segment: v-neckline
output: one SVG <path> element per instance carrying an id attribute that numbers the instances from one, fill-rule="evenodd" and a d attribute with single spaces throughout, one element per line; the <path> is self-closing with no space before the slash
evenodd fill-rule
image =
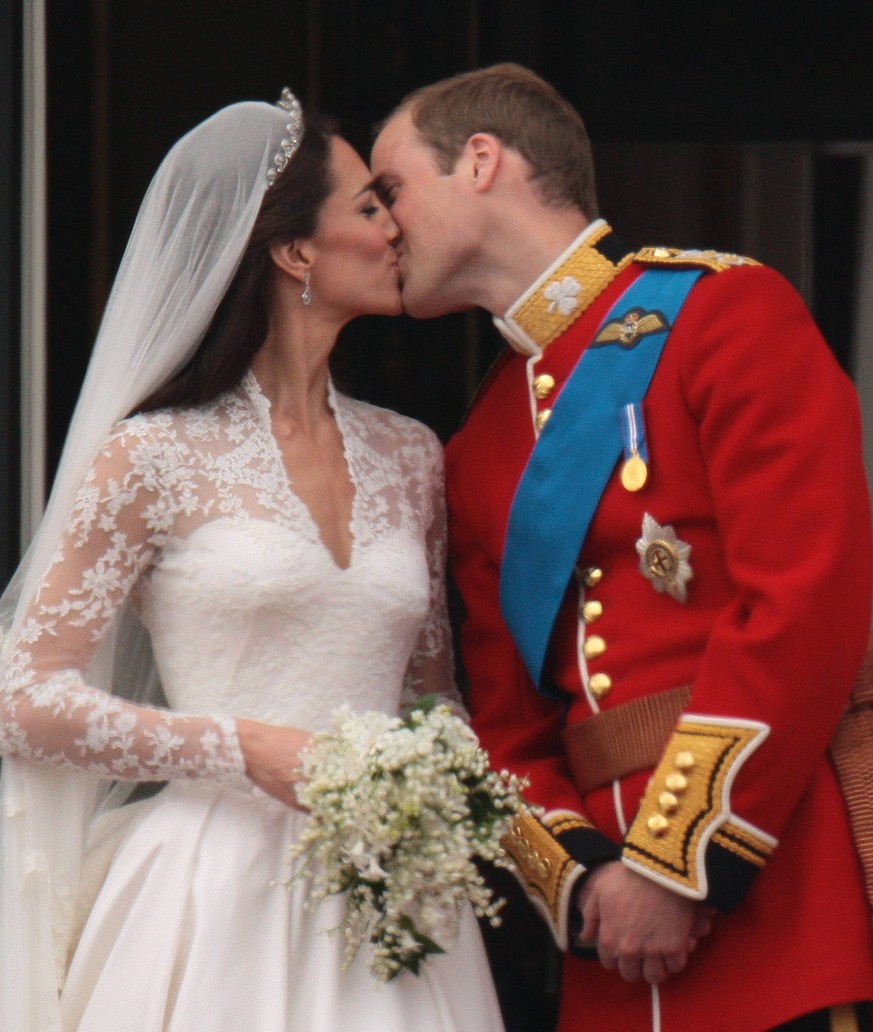
<path id="1" fill-rule="evenodd" d="M 327 382 L 327 400 L 335 421 L 342 445 L 342 451 L 352 495 L 347 526 L 349 545 L 347 564 L 343 565 L 325 541 L 320 524 L 316 520 L 306 502 L 295 488 L 293 478 L 285 463 L 279 443 L 273 431 L 270 413 L 271 402 L 262 389 L 253 370 L 249 369 L 243 379 L 243 386 L 253 405 L 272 449 L 273 457 L 282 476 L 282 481 L 289 496 L 298 507 L 309 529 L 311 538 L 323 552 L 338 573 L 348 572 L 354 564 L 357 553 L 357 538 L 355 532 L 356 515 L 359 496 L 359 486 L 348 444 L 348 435 L 335 387 L 330 376 Z"/>

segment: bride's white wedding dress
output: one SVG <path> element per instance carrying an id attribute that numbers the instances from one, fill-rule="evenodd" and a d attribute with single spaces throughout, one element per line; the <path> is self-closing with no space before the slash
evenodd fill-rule
<path id="1" fill-rule="evenodd" d="M 445 546 L 440 448 L 430 431 L 405 418 L 330 392 L 355 492 L 351 529 L 354 541 L 349 567 L 338 566 L 305 505 L 294 493 L 270 428 L 269 405 L 250 372 L 239 387 L 203 409 L 142 415 L 121 423 L 106 443 L 77 501 L 63 544 L 25 621 L 0 692 L 0 749 L 18 756 L 125 780 L 169 781 L 155 796 L 107 812 L 94 822 L 78 898 L 79 916 L 61 1001 L 64 1032 L 496 1032 L 503 1029 L 475 919 L 465 912 L 458 943 L 445 955 L 428 959 L 418 977 L 405 973 L 386 985 L 370 976 L 362 953 L 343 970 L 343 936 L 328 931 L 341 922 L 344 899 L 335 896 L 310 911 L 304 881 L 286 889 L 288 849 L 306 818 L 259 792 L 245 777 L 233 718 L 243 716 L 315 730 L 327 726 L 338 705 L 395 712 L 425 691 L 452 695 L 451 654 L 441 578 Z M 102 631 L 129 597 L 147 628 L 169 709 L 139 709 L 88 686 L 83 673 Z M 52 737 L 53 722 L 38 723 L 49 714 L 63 716 L 64 733 Z"/>

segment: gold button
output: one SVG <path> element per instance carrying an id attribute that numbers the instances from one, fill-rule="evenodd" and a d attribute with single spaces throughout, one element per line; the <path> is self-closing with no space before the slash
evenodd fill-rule
<path id="1" fill-rule="evenodd" d="M 589 567 L 581 571 L 580 575 L 585 586 L 589 588 L 594 587 L 599 584 L 603 576 L 603 572 L 600 568 L 594 567 Z"/>
<path id="2" fill-rule="evenodd" d="M 687 788 L 688 784 L 687 778 L 681 773 L 677 772 L 668 775 L 665 780 L 665 786 L 670 792 L 676 795 L 682 794 Z"/>
<path id="3" fill-rule="evenodd" d="M 599 700 L 607 696 L 610 692 L 612 688 L 612 681 L 610 676 L 605 673 L 599 672 L 592 675 L 589 679 L 589 689 L 594 698 Z"/>
<path id="4" fill-rule="evenodd" d="M 603 612 L 603 605 L 599 600 L 586 600 L 581 607 L 581 616 L 585 623 L 591 623 L 601 617 Z"/>
<path id="5" fill-rule="evenodd" d="M 544 373 L 535 377 L 533 381 L 533 387 L 536 398 L 540 400 L 547 398 L 554 388 L 556 381 L 552 375 Z"/>
<path id="6" fill-rule="evenodd" d="M 606 650 L 607 646 L 603 638 L 597 635 L 593 635 L 586 638 L 583 647 L 583 652 L 586 659 L 593 659 L 602 655 Z"/>
<path id="7" fill-rule="evenodd" d="M 541 431 L 551 416 L 551 409 L 545 409 L 537 413 L 535 422 L 537 430 Z"/>
<path id="8" fill-rule="evenodd" d="M 674 761 L 674 767 L 678 770 L 686 773 L 692 769 L 694 765 L 694 755 L 689 751 L 683 751 L 676 754 Z"/>
<path id="9" fill-rule="evenodd" d="M 665 816 L 661 814 L 656 814 L 648 819 L 647 826 L 651 834 L 657 837 L 663 836 L 669 827 L 669 822 Z"/>
<path id="10" fill-rule="evenodd" d="M 678 810 L 679 804 L 678 798 L 673 794 L 669 792 L 664 792 L 660 794 L 658 802 L 659 807 L 664 814 L 673 814 Z"/>

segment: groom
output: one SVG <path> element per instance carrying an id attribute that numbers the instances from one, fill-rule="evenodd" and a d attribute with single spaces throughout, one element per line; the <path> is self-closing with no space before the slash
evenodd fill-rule
<path id="1" fill-rule="evenodd" d="M 839 787 L 826 753 L 864 650 L 870 619 L 873 553 L 856 398 L 799 298 L 778 273 L 733 254 L 652 247 L 632 253 L 598 216 L 588 137 L 575 110 L 540 78 L 517 65 L 499 65 L 438 82 L 407 97 L 385 124 L 372 151 L 375 180 L 401 232 L 398 250 L 406 311 L 423 318 L 479 306 L 491 312 L 509 345 L 484 382 L 466 423 L 446 450 L 452 562 L 467 614 L 461 638 L 474 724 L 495 765 L 526 775 L 543 819 L 520 822 L 509 843 L 530 896 L 565 951 L 560 1030 L 746 1032 L 774 1028 L 868 1028 L 862 1002 L 873 998 L 873 944 L 861 873 Z"/>

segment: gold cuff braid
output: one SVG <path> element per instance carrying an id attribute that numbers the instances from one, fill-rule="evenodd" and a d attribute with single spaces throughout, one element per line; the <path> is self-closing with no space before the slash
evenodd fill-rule
<path id="1" fill-rule="evenodd" d="M 776 843 L 772 837 L 733 816 L 730 811 L 730 791 L 737 771 L 768 734 L 768 726 L 759 722 L 687 715 L 679 723 L 650 782 L 624 844 L 623 859 L 628 866 L 682 894 L 697 899 L 705 899 L 708 891 L 704 853 L 712 840 L 759 867 L 763 865 Z"/>
<path id="2" fill-rule="evenodd" d="M 533 903 L 547 921 L 559 948 L 567 950 L 569 942 L 568 922 L 569 898 L 573 885 L 586 870 L 568 854 L 554 836 L 560 833 L 591 825 L 577 814 L 563 810 L 550 812 L 541 821 L 528 811 L 517 817 L 502 843 L 515 864 L 515 872 Z"/>

